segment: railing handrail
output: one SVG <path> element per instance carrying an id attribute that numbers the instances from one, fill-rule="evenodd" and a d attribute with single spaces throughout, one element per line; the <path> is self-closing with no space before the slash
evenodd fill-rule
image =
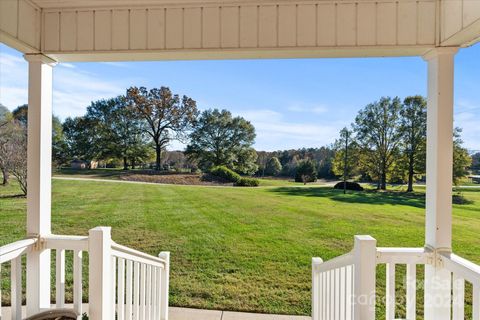
<path id="1" fill-rule="evenodd" d="M 419 248 L 397 247 L 377 247 L 377 264 L 391 263 L 398 264 L 428 264 L 430 258 L 432 254 L 424 249 L 426 248 Z"/>
<path id="2" fill-rule="evenodd" d="M 324 272 L 335 269 L 351 265 L 354 263 L 354 257 L 353 252 L 349 252 L 349 253 L 342 255 L 326 261 L 322 263 L 322 259 L 314 258 L 313 262 L 318 261 L 318 262 L 313 264 L 314 267 L 316 272 Z"/>
<path id="3" fill-rule="evenodd" d="M 42 238 L 43 241 L 44 239 L 46 248 L 50 249 L 71 250 L 84 251 L 88 251 L 88 236 L 81 236 L 59 235 L 50 235 Z"/>
<path id="4" fill-rule="evenodd" d="M 12 260 L 26 252 L 30 248 L 37 243 L 38 239 L 36 238 L 28 238 L 26 239 L 19 240 L 0 247 L 0 263 L 3 263 Z"/>
<path id="5" fill-rule="evenodd" d="M 440 260 L 444 267 L 452 272 L 456 273 L 461 276 L 468 281 L 474 284 L 480 285 L 480 266 L 470 261 L 455 254 L 451 253 L 449 254 L 440 254 Z"/>
<path id="6" fill-rule="evenodd" d="M 158 267 L 164 268 L 167 263 L 164 259 L 133 249 L 123 245 L 118 244 L 113 241 L 111 246 L 112 250 L 112 255 L 129 260 L 131 260 L 157 266 Z"/>

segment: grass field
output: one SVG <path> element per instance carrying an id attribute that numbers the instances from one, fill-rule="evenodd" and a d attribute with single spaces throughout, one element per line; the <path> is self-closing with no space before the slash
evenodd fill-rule
<path id="1" fill-rule="evenodd" d="M 53 233 L 86 235 L 90 228 L 101 225 L 111 225 L 114 241 L 153 254 L 163 250 L 171 251 L 171 305 L 205 308 L 293 314 L 310 314 L 310 296 L 311 258 L 318 255 L 325 260 L 350 251 L 354 234 L 369 234 L 376 238 L 379 246 L 424 246 L 424 196 L 422 191 L 408 195 L 398 192 L 369 192 L 344 194 L 331 188 L 315 186 L 275 186 L 255 188 L 239 188 L 127 184 L 123 183 L 53 180 Z M 454 205 L 454 249 L 457 253 L 480 264 L 480 189 L 465 189 L 462 194 L 469 200 L 468 204 Z M 9 187 L 0 187 L 0 245 L 22 238 L 25 228 L 25 198 L 10 196 L 19 192 L 14 185 Z"/>

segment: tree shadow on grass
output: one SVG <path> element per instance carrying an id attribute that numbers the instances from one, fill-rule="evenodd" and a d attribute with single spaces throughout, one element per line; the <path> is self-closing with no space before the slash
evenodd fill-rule
<path id="1" fill-rule="evenodd" d="M 268 191 L 290 196 L 317 197 L 325 197 L 339 202 L 368 204 L 377 205 L 402 205 L 420 208 L 425 208 L 425 194 L 416 192 L 410 193 L 395 191 L 379 191 L 375 190 L 357 191 L 347 191 L 347 194 L 343 194 L 343 190 L 337 190 L 332 188 L 320 187 L 279 187 L 271 189 Z"/>

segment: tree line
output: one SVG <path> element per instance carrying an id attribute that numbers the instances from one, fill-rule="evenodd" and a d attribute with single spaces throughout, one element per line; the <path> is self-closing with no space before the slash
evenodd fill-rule
<path id="1" fill-rule="evenodd" d="M 333 162 L 333 172 L 346 181 L 350 179 L 356 179 L 372 181 L 376 182 L 378 189 L 385 190 L 387 182 L 396 183 L 402 183 L 407 182 L 407 191 L 413 191 L 413 183 L 426 175 L 427 102 L 423 96 L 409 96 L 402 101 L 399 97 L 383 97 L 376 101 L 369 104 L 359 111 L 354 122 L 349 128 L 345 127 L 339 132 L 339 137 L 334 144 L 335 156 Z M 460 128 L 455 128 L 453 138 L 453 182 L 458 183 L 459 179 L 467 175 L 472 159 L 462 144 Z"/>
<path id="2" fill-rule="evenodd" d="M 407 97 L 403 101 L 398 98 L 383 97 L 360 110 L 351 126 L 342 129 L 337 140 L 332 145 L 315 148 L 306 148 L 268 152 L 255 150 L 253 146 L 256 137 L 255 128 L 249 121 L 226 110 L 210 109 L 200 112 L 194 99 L 184 95 L 175 94 L 167 87 L 148 89 L 144 87 L 129 87 L 124 95 L 92 102 L 83 116 L 67 118 L 62 124 L 57 117 L 53 116 L 53 162 L 56 167 L 68 166 L 72 160 L 99 161 L 114 166 L 121 165 L 125 170 L 140 167 L 154 170 L 207 171 L 213 167 L 224 166 L 242 175 L 290 177 L 305 183 L 314 181 L 318 178 L 368 181 L 375 182 L 379 189 L 386 189 L 387 183 L 407 183 L 410 192 L 415 181 L 424 177 L 426 159 L 426 100 L 420 96 Z M 18 179 L 26 193 L 26 132 L 28 121 L 28 105 L 22 105 L 11 113 L 4 107 L 0 107 L 0 167 L 5 185 L 10 173 Z M 456 127 L 454 137 L 454 182 L 466 175 L 472 159 L 462 144 L 460 136 L 461 130 Z M 185 151 L 167 151 L 167 147 L 174 139 L 186 145 Z"/>

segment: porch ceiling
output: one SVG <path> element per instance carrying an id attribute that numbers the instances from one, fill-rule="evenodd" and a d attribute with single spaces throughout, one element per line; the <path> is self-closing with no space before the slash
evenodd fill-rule
<path id="1" fill-rule="evenodd" d="M 58 61 L 97 61 L 187 59 L 333 57 L 391 56 L 422 55 L 437 46 L 469 46 L 480 39 L 480 0 L 315 0 L 76 0 L 1 0 L 0 5 L 0 40 L 5 43 L 25 53 L 42 53 Z"/>

